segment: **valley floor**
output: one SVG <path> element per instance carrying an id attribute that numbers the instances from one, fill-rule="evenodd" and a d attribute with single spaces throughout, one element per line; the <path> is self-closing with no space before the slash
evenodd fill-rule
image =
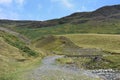
<path id="1" fill-rule="evenodd" d="M 99 55 L 97 54 L 104 55 L 98 61 L 94 59 L 88 58 L 69 58 L 68 60 L 73 61 L 73 63 L 79 64 L 77 65 L 80 69 L 72 68 L 68 66 L 66 66 L 67 64 L 64 65 L 56 64 L 56 59 L 61 58 L 60 62 L 61 61 L 66 61 L 67 59 L 64 57 L 63 59 L 63 56 L 52 56 L 45 57 L 42 61 L 42 65 L 41 65 L 38 67 L 28 71 L 24 71 L 21 73 L 25 73 L 25 74 L 22 80 L 103 80 L 101 79 L 108 80 L 120 80 L 120 72 L 112 70 L 113 69 L 120 69 L 120 43 L 120 36 L 118 35 L 95 34 L 73 34 L 56 36 L 52 36 L 44 37 L 40 39 L 36 40 L 32 44 L 35 48 L 35 51 L 31 48 L 30 49 L 28 45 L 25 44 L 30 44 L 28 43 L 32 42 L 25 37 L 13 31 L 9 30 L 5 28 L 0 28 L 1 31 L 0 36 L 0 53 L 1 61 L 0 59 L 1 64 L 0 69 L 1 69 L 1 73 L 5 73 L 5 74 L 10 71 L 10 70 L 14 72 L 14 69 L 16 69 L 18 65 L 16 64 L 21 63 L 21 65 L 25 65 L 24 60 L 26 60 L 31 59 L 31 61 L 33 64 L 32 60 L 33 59 L 35 59 L 35 55 L 39 54 L 36 52 L 38 50 L 39 53 L 40 49 L 44 51 L 45 51 L 46 55 L 47 56 L 47 53 L 61 54 L 61 53 L 65 55 L 67 54 L 72 55 L 77 54 L 81 54 L 88 55 L 86 54 L 93 55 L 91 54 Z M 0 80 L 16 80 L 19 78 L 14 79 L 4 76 L 2 76 L 0 75 L 3 78 L 0 78 Z M 94 69 L 92 70 L 85 70 L 81 69 L 81 65 L 82 66 L 87 68 Z M 39 57 L 42 59 L 43 54 Z M 25 54 L 26 52 L 26 55 L 22 55 Z M 34 66 L 32 63 L 31 65 Z M 19 75 L 20 77 L 22 76 L 20 75 Z M 15 76 L 14 74 L 13 77 Z"/>
<path id="2" fill-rule="evenodd" d="M 26 77 L 26 80 L 103 80 L 101 79 L 97 76 L 98 75 L 93 74 L 89 71 L 81 70 L 77 70 L 65 67 L 58 65 L 55 64 L 55 60 L 62 57 L 63 56 L 49 56 L 45 58 L 42 60 L 42 62 L 43 64 L 37 68 L 31 71 L 27 71 L 29 72 L 23 77 Z"/>

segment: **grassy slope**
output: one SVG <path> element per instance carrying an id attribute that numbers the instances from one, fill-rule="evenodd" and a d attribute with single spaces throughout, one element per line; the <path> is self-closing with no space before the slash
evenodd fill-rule
<path id="1" fill-rule="evenodd" d="M 111 52 L 113 52 L 120 53 L 120 48 L 119 50 L 120 46 L 120 35 L 115 35 L 101 34 L 73 34 L 69 35 L 63 35 L 65 36 L 71 40 L 76 44 L 81 47 L 89 48 L 87 47 L 92 48 L 96 48 Z"/>
<path id="2" fill-rule="evenodd" d="M 40 61 L 41 56 L 40 58 L 36 58 L 34 54 L 33 56 L 34 52 L 36 55 L 36 52 L 31 49 L 27 46 L 26 47 L 25 43 L 19 40 L 18 39 L 18 38 L 7 33 L 0 31 L 0 80 L 19 80 L 18 75 L 20 78 L 20 74 L 21 75 L 23 70 L 28 68 L 29 65 L 29 68 L 35 65 L 32 64 L 35 64 L 39 59 Z"/>
<path id="3" fill-rule="evenodd" d="M 47 36 L 43 37 L 34 41 L 33 43 L 36 49 L 40 49 L 44 50 L 44 52 L 49 53 L 53 54 L 51 53 L 58 54 L 78 54 L 77 50 L 80 48 L 77 46 L 72 42 L 68 39 L 64 37 L 60 36 L 61 37 L 51 36 Z"/>
<path id="4" fill-rule="evenodd" d="M 119 35 L 115 35 L 101 34 L 70 34 L 66 35 L 63 35 L 68 38 L 73 42 L 80 47 L 89 48 L 95 48 L 104 50 L 113 54 L 111 55 L 107 54 L 101 58 L 103 59 L 99 61 L 93 61 L 93 59 L 89 58 L 74 58 L 71 60 L 66 58 L 65 60 L 64 58 L 62 59 L 57 60 L 62 63 L 74 63 L 78 66 L 76 67 L 81 67 L 89 69 L 102 69 L 100 68 L 104 69 L 103 68 L 107 69 L 109 68 L 116 69 L 120 69 L 120 54 L 119 56 L 120 50 L 119 52 L 120 44 L 120 37 Z M 113 53 L 117 53 L 118 53 L 117 55 Z"/>
<path id="5" fill-rule="evenodd" d="M 115 20 L 109 21 L 109 20 L 107 21 L 90 21 L 84 24 L 85 23 L 81 24 L 73 25 L 70 24 L 60 25 L 52 27 L 36 28 L 16 28 L 16 30 L 22 34 L 23 34 L 31 39 L 34 39 L 32 40 L 42 37 L 44 35 L 50 35 L 50 34 L 54 35 L 58 35 L 71 34 L 69 35 L 64 35 L 69 38 L 75 43 L 81 47 L 90 48 L 96 48 L 111 52 L 120 53 L 119 46 L 120 48 L 119 44 L 120 40 L 119 35 L 118 36 L 114 35 L 104 35 L 105 34 L 119 34 L 120 32 L 120 25 L 119 20 Z M 51 48 L 51 50 L 51 51 L 55 50 L 53 46 L 52 49 L 51 46 L 51 45 L 55 45 L 56 48 L 56 45 L 60 44 L 60 45 L 62 44 L 58 42 L 56 43 L 52 43 L 46 46 L 44 46 L 45 50 Z M 111 60 L 116 61 L 115 64 L 118 65 L 119 61 L 119 55 L 118 58 L 113 56 L 114 59 Z M 96 34 L 92 34 L 88 35 L 85 33 L 97 33 L 97 36 Z M 104 64 L 100 66 L 104 67 L 102 66 L 105 65 L 109 67 L 108 65 L 110 64 Z M 78 33 L 82 33 L 81 35 L 77 35 L 75 34 Z M 110 56 L 108 56 L 108 58 L 110 61 L 110 58 L 109 57 L 112 57 Z M 91 60 L 84 60 L 89 62 Z M 107 58 L 106 56 L 105 60 Z M 114 65 L 110 66 L 113 67 L 113 66 Z M 91 64 L 94 65 L 96 64 Z M 73 35 L 74 33 L 75 35 Z M 103 35 L 101 35 L 102 33 Z M 39 50 L 38 48 L 37 50 Z"/>
<path id="6" fill-rule="evenodd" d="M 42 28 L 32 29 L 24 28 L 26 29 L 19 29 L 19 32 L 25 35 L 34 40 L 35 39 L 36 39 L 43 36 L 43 35 L 47 35 L 51 34 L 56 35 L 63 35 L 68 38 L 74 43 L 80 47 L 89 48 L 95 48 L 99 49 L 113 53 L 120 53 L 120 49 L 119 51 L 120 45 L 120 37 L 119 35 L 115 35 L 115 34 L 119 34 L 119 28 L 120 30 L 119 26 L 120 24 L 115 21 L 116 22 L 115 25 L 113 21 L 113 23 L 108 23 L 100 22 L 96 23 L 95 25 L 95 21 L 92 25 L 90 22 L 86 24 L 76 25 L 68 25 L 70 24 L 64 25 L 53 27 Z M 109 55 L 109 56 L 103 58 L 108 60 L 106 61 L 103 60 L 98 63 L 94 62 L 93 63 L 91 59 L 76 59 L 74 60 L 77 66 L 78 64 L 79 68 L 81 66 L 80 64 L 84 65 L 84 66 L 89 64 L 90 65 L 85 68 L 93 68 L 91 69 L 98 68 L 109 68 L 120 69 L 119 65 L 120 61 L 119 63 L 120 56 Z M 103 33 L 101 34 L 90 34 L 92 33 Z M 50 44 L 49 47 L 50 49 L 50 45 L 57 45 L 55 44 Z M 99 65 L 97 65 L 101 63 L 104 62 L 103 64 Z M 78 34 L 78 33 L 82 33 L 83 34 Z M 69 35 L 64 35 L 64 34 L 68 34 Z M 74 53 L 69 53 L 72 54 Z M 98 24 L 99 23 L 99 26 Z M 81 63 L 82 62 L 84 63 Z"/>
<path id="7" fill-rule="evenodd" d="M 101 60 L 98 61 L 94 61 L 94 59 L 93 58 L 90 58 L 88 57 L 88 58 L 62 58 L 62 59 L 59 59 L 57 61 L 64 64 L 70 64 L 73 63 L 77 65 L 77 67 L 80 67 L 80 68 L 83 67 L 83 68 L 87 68 L 87 69 L 101 69 L 102 68 L 102 69 L 105 68 L 105 69 L 112 68 L 112 69 L 120 69 L 119 65 L 120 65 L 120 55 L 114 55 L 114 54 L 111 55 L 110 54 L 108 54 L 108 52 L 107 53 L 102 54 L 103 52 L 102 51 L 98 51 L 96 52 L 96 50 L 95 51 L 91 49 L 82 49 L 80 47 L 85 47 L 85 48 L 98 48 L 98 50 L 101 49 L 99 46 L 99 45 L 104 46 L 105 43 L 106 47 L 111 45 L 108 44 L 114 41 L 114 42 L 116 42 L 116 41 L 114 41 L 115 40 L 117 39 L 117 40 L 120 40 L 117 38 L 118 36 L 117 35 L 115 36 L 115 35 L 105 35 L 105 34 L 100 35 L 100 34 L 98 35 L 98 34 L 84 34 L 84 35 L 80 35 L 80 34 L 78 35 L 78 34 L 75 35 L 75 34 L 72 34 L 71 35 L 69 34 L 69 35 L 62 35 L 62 37 L 61 36 L 47 36 L 47 37 L 43 37 L 41 39 L 39 39 L 34 42 L 34 45 L 36 48 L 38 48 L 38 49 L 44 49 L 46 52 L 51 53 L 51 54 L 54 53 L 54 54 L 64 54 L 64 55 L 67 54 L 67 55 L 78 55 L 78 54 L 84 54 L 85 55 L 86 53 L 90 55 L 90 54 L 94 54 L 94 55 L 97 54 L 98 56 L 100 53 L 101 55 L 105 55 L 105 56 L 101 57 Z M 91 45 L 89 44 L 89 46 L 87 45 L 86 44 L 91 43 Z M 111 38 L 113 39 L 113 41 L 111 41 Z M 115 43 L 115 45 L 112 45 L 115 46 L 117 44 Z M 70 41 L 71 38 L 72 42 Z M 79 45 L 80 47 L 76 46 Z M 105 49 L 102 47 L 102 49 Z M 84 52 L 81 52 L 81 51 L 84 51 Z M 64 38 L 63 36 L 65 36 Z M 66 37 L 68 37 L 67 39 Z M 84 44 L 83 42 L 85 42 Z M 74 43 L 76 43 L 76 45 Z M 81 43 L 83 43 L 82 45 Z M 110 37 L 113 36 L 113 37 Z M 116 49 L 116 48 L 113 48 Z M 93 40 L 95 40 L 93 41 Z M 102 40 L 104 40 L 102 41 Z M 75 42 L 73 43 L 73 42 Z M 80 42 L 82 42 L 80 43 Z M 96 42 L 98 42 L 96 43 Z M 109 42 L 107 43 L 107 42 Z M 87 43 L 85 44 L 85 43 Z M 98 46 L 96 47 L 96 46 Z M 111 52 L 109 51 L 109 52 Z M 69 39 L 70 38 L 70 39 Z M 80 41 L 80 42 L 79 41 Z M 118 41 L 117 41 L 118 42 Z M 114 44 L 114 43 L 113 43 Z M 118 49 L 118 48 L 117 48 Z M 91 52 L 92 52 L 92 53 Z"/>
<path id="8" fill-rule="evenodd" d="M 90 33 L 105 34 L 119 34 L 120 32 L 120 24 L 119 20 L 113 20 L 111 21 L 104 21 L 106 22 L 102 21 L 90 21 L 86 23 L 80 24 L 69 24 L 59 25 L 51 27 L 35 28 L 18 28 L 17 26 L 16 30 L 22 34 L 23 34 L 31 39 L 34 39 L 39 37 L 43 35 L 53 34 L 54 35 L 63 34 L 67 34 L 82 33 Z"/>
<path id="9" fill-rule="evenodd" d="M 101 34 L 106 33 L 115 34 L 119 33 L 119 23 L 118 25 L 116 24 L 118 26 L 109 26 L 110 25 L 110 24 L 106 24 L 109 25 L 107 26 L 101 27 L 97 26 L 99 27 L 93 27 L 89 26 L 87 24 L 83 24 L 88 26 L 86 26 L 78 25 L 79 26 L 67 25 L 63 25 L 54 27 L 38 28 L 37 29 L 19 28 L 21 29 L 17 28 L 20 33 L 25 35 L 31 39 L 36 39 L 43 36 L 43 35 L 47 35 L 54 34 L 52 35 L 65 34 L 69 34 L 72 36 L 71 39 L 73 36 L 74 41 L 72 42 L 77 42 L 78 45 L 84 47 L 82 46 L 86 47 L 84 46 L 88 47 L 88 46 L 90 47 L 101 48 L 101 49 L 110 51 L 115 52 L 120 52 L 119 49 L 120 45 L 119 47 L 119 36 L 117 37 L 118 36 L 114 36 L 110 35 L 112 36 L 100 35 L 83 35 L 83 36 L 72 35 L 70 34 L 81 33 L 103 33 Z M 91 42 L 95 41 L 96 42 L 95 46 L 94 43 Z M 88 41 L 88 37 L 90 37 L 89 39 Z M 83 38 L 80 38 L 81 36 Z M 77 38 L 78 36 L 79 38 Z M 111 24 L 112 25 L 112 22 Z M 106 45 L 103 45 L 104 44 Z"/>

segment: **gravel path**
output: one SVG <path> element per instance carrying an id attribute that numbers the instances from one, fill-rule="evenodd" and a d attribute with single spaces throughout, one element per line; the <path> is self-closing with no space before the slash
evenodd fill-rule
<path id="1" fill-rule="evenodd" d="M 42 66 L 38 67 L 38 68 L 33 70 L 29 72 L 28 71 L 27 78 L 26 80 L 101 80 L 103 79 L 98 79 L 100 78 L 96 75 L 91 73 L 91 72 L 83 70 L 77 70 L 65 67 L 58 65 L 55 64 L 55 60 L 62 57 L 63 56 L 49 56 L 45 58 L 44 58 L 42 62 L 43 63 Z"/>

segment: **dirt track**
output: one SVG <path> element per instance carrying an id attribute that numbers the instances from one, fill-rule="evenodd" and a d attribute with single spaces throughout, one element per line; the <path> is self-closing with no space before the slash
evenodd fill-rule
<path id="1" fill-rule="evenodd" d="M 83 70 L 76 70 L 65 67 L 58 65 L 55 64 L 55 59 L 62 57 L 63 56 L 49 56 L 45 58 L 44 58 L 42 62 L 43 63 L 42 66 L 38 67 L 38 68 L 31 71 L 29 73 L 27 76 L 27 80 L 102 80 L 97 78 L 99 78 L 98 76 L 93 74 L 90 72 Z"/>

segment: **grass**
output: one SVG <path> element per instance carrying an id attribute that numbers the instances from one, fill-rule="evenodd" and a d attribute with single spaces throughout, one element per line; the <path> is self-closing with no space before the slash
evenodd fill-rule
<path id="1" fill-rule="evenodd" d="M 14 60 L 19 59 L 24 59 L 26 58 L 22 56 L 18 49 L 12 46 L 7 43 L 1 38 L 0 39 L 0 45 L 4 45 L 0 48 L 0 65 L 1 63 L 0 68 L 0 80 L 13 80 L 14 79 L 16 75 L 14 74 L 12 74 L 12 73 L 17 71 L 17 67 L 21 66 L 20 65 L 18 61 L 18 63 Z"/>
<path id="2" fill-rule="evenodd" d="M 67 34 L 69 35 L 63 35 L 68 38 L 77 45 L 81 47 L 88 48 L 95 48 L 110 52 L 120 53 L 120 48 L 119 50 L 120 46 L 120 35 L 116 35 L 102 34 L 69 34 L 71 35 Z"/>
<path id="3" fill-rule="evenodd" d="M 109 66 L 114 69 L 115 68 L 117 67 L 120 71 L 120 55 L 108 55 L 110 56 L 106 56 L 103 58 L 111 62 L 112 64 L 106 66 Z"/>
<path id="4" fill-rule="evenodd" d="M 81 58 L 83 57 L 75 58 L 70 58 L 72 57 L 66 58 L 61 58 L 56 60 L 57 62 L 64 65 L 67 64 L 72 64 L 76 66 L 76 67 L 82 69 L 80 68 L 87 69 L 93 69 L 91 70 L 98 69 L 113 69 L 117 70 L 115 69 L 120 70 L 120 56 L 113 55 L 110 55 L 102 57 L 102 59 L 98 61 L 94 61 L 92 58 Z"/>
<path id="5" fill-rule="evenodd" d="M 40 55 L 39 52 L 36 52 L 30 48 L 25 43 L 21 41 L 16 37 L 7 33 L 0 31 L 0 80 L 21 80 L 21 76 L 24 72 L 26 69 L 30 69 L 30 67 L 35 66 L 36 62 L 37 64 L 39 60 L 39 63 L 42 57 L 41 53 Z M 37 56 L 32 54 L 35 54 L 38 53 Z"/>
<path id="6" fill-rule="evenodd" d="M 42 49 L 43 50 L 47 53 L 52 54 L 71 54 L 69 53 L 74 54 L 78 54 L 77 49 L 78 51 L 79 47 L 75 45 L 75 44 L 65 37 L 61 36 L 60 37 L 52 36 L 46 36 L 44 37 L 43 37 L 39 39 L 37 39 L 37 40 L 33 42 L 34 46 L 38 49 Z"/>
<path id="7" fill-rule="evenodd" d="M 95 54 L 94 53 L 98 55 L 100 54 L 102 55 L 107 55 L 102 57 L 102 60 L 98 61 L 99 62 L 93 61 L 93 58 L 75 58 L 77 59 L 70 58 L 66 58 L 58 59 L 57 62 L 59 62 L 63 64 L 65 64 L 76 63 L 74 64 L 78 66 L 77 67 L 81 68 L 90 69 L 106 69 L 110 68 L 115 69 L 120 69 L 119 65 L 120 65 L 119 49 L 120 45 L 119 45 L 120 40 L 120 36 L 118 35 L 99 34 L 65 34 L 67 35 L 62 35 L 62 37 L 61 39 L 61 35 L 53 36 L 42 37 L 42 38 L 38 39 L 34 42 L 34 46 L 35 44 L 36 48 L 41 49 L 41 48 L 45 50 L 46 51 L 48 51 L 48 53 L 62 54 L 66 55 L 64 54 L 70 55 L 77 54 L 81 53 L 77 50 L 79 50 L 81 46 L 82 47 L 84 52 L 83 55 L 86 52 L 88 54 L 92 52 L 90 51 L 94 52 L 91 54 Z M 93 50 L 92 50 L 92 48 L 95 48 L 99 51 Z M 87 50 L 89 51 L 85 51 L 88 49 L 84 49 L 86 48 L 91 48 L 89 49 Z M 102 53 L 102 49 L 105 53 L 103 54 Z M 111 55 L 107 53 L 109 53 L 114 53 Z M 117 53 L 119 54 L 116 54 Z"/>
<path id="8" fill-rule="evenodd" d="M 113 53 L 120 53 L 120 36 L 118 35 L 112 35 L 115 34 L 120 34 L 120 26 L 119 28 L 120 23 L 115 21 L 113 23 L 111 22 L 93 22 L 91 21 L 84 24 L 78 24 L 73 25 L 71 24 L 59 25 L 51 27 L 35 28 L 22 28 L 14 27 L 16 31 L 22 34 L 35 41 L 31 47 L 27 45 L 14 36 L 11 35 L 0 31 L 0 76 L 0 80 L 18 80 L 22 78 L 18 78 L 25 70 L 26 69 L 31 66 L 32 67 L 36 64 L 33 64 L 39 61 L 38 59 L 34 59 L 38 56 L 40 56 L 40 60 L 42 56 L 37 52 L 45 52 L 41 55 L 44 55 L 44 53 L 49 53 L 47 54 L 54 52 L 58 54 L 79 54 L 75 51 L 79 48 L 75 46 L 86 48 L 95 48 Z M 97 63 L 92 61 L 92 59 L 86 58 L 77 58 L 79 59 L 66 58 L 58 59 L 57 61 L 64 64 L 68 64 L 75 63 L 78 67 L 82 68 L 81 67 L 89 69 L 93 69 L 98 68 L 96 69 L 103 68 L 107 68 L 120 69 L 120 56 L 116 55 L 109 55 L 102 57 L 107 61 L 102 60 L 98 62 Z M 41 37 L 46 35 L 62 35 L 66 37 L 68 38 L 65 38 L 61 39 L 58 37 L 52 37 L 44 38 L 40 40 L 40 36 Z M 50 75 L 50 79 L 53 80 L 55 79 L 56 80 L 56 78 L 52 78 Z M 90 34 L 93 33 L 95 34 Z M 34 47 L 34 51 L 33 49 Z"/>
<path id="9" fill-rule="evenodd" d="M 0 36 L 3 37 L 6 42 L 11 45 L 17 48 L 26 53 L 28 54 L 26 55 L 33 56 L 37 56 L 38 54 L 38 53 L 31 49 L 27 46 L 26 45 L 25 43 L 21 41 L 16 37 L 12 35 L 2 32 L 1 31 L 1 35 Z"/>
<path id="10" fill-rule="evenodd" d="M 108 69 L 110 68 L 115 69 L 119 69 L 120 71 L 120 57 L 119 53 L 120 55 L 120 49 L 119 51 L 120 45 L 120 37 L 119 35 L 101 34 L 68 34 L 64 35 L 61 35 L 66 37 L 68 38 L 73 42 L 80 47 L 85 48 L 95 48 L 99 50 L 103 50 L 106 54 L 100 54 L 105 56 L 102 57 L 102 60 L 96 62 L 95 60 L 94 62 L 92 58 L 71 58 L 70 60 L 76 65 L 78 65 L 76 66 L 80 68 L 91 69 Z M 65 62 L 69 59 L 67 58 L 60 58 L 62 59 L 57 60 L 61 63 L 65 64 Z M 111 55 L 107 53 L 112 53 L 112 55 Z M 73 53 L 69 54 L 69 55 L 73 55 L 71 54 Z"/>
<path id="11" fill-rule="evenodd" d="M 110 21 L 104 21 L 106 22 L 100 21 L 90 21 L 84 24 L 85 23 L 81 24 L 67 24 L 54 26 L 50 27 L 34 28 L 35 27 L 31 28 L 25 28 L 21 27 L 23 28 L 18 27 L 14 28 L 17 32 L 21 32 L 20 33 L 25 35 L 26 36 L 31 39 L 35 39 L 40 37 L 44 35 L 53 35 L 68 34 L 82 33 L 81 34 L 87 33 L 102 34 L 120 34 L 120 27 L 119 27 L 120 25 L 119 20 L 111 20 L 113 21 L 108 22 Z"/>
<path id="12" fill-rule="evenodd" d="M 55 61 L 61 64 L 70 64 L 74 62 L 71 58 L 60 58 Z"/>
<path id="13" fill-rule="evenodd" d="M 26 80 L 26 77 L 28 76 L 25 76 L 28 72 L 37 67 L 40 66 L 41 62 L 41 58 L 39 57 L 40 58 L 32 59 L 30 60 L 22 63 L 22 61 L 20 65 L 19 62 L 16 62 L 16 65 L 14 64 L 15 65 L 9 65 L 8 68 L 2 68 L 0 67 L 2 70 L 5 69 L 6 69 L 7 72 L 0 72 L 1 76 L 0 74 L 0 80 Z M 15 71 L 14 69 L 14 71 L 9 71 L 10 68 L 13 67 L 14 66 Z M 11 61 L 10 63 L 12 63 Z M 5 64 L 5 63 L 4 62 L 4 64 Z M 17 65 L 17 68 L 16 66 Z M 3 74 L 2 75 L 2 73 L 3 73 Z"/>
<path id="14" fill-rule="evenodd" d="M 106 55 L 101 58 L 103 59 L 97 62 L 92 60 L 94 59 L 92 58 L 75 58 L 77 59 L 70 58 L 66 58 L 58 59 L 57 62 L 59 62 L 63 64 L 66 64 L 75 63 L 76 66 L 80 68 L 95 69 L 106 69 L 110 68 L 115 69 L 120 69 L 119 65 L 120 61 L 119 53 L 120 41 L 120 36 L 118 35 L 99 34 L 68 34 L 64 35 L 52 36 L 43 37 L 35 41 L 34 44 L 37 47 L 35 48 L 43 49 L 49 53 L 61 54 L 66 55 L 64 54 L 71 55 L 79 55 L 80 52 L 81 54 L 83 53 L 79 51 L 80 47 L 82 47 L 81 50 L 85 52 L 83 54 L 87 53 L 88 54 L 104 55 Z M 98 51 L 94 50 L 92 50 L 92 48 L 97 48 Z M 107 53 L 113 53 L 112 55 Z M 103 54 L 102 49 L 104 52 L 104 54 Z M 89 48 L 91 49 L 87 49 L 88 48 Z M 119 54 L 116 54 L 117 53 Z"/>
<path id="15" fill-rule="evenodd" d="M 11 60 L 19 60 L 30 59 L 30 56 L 34 56 L 38 53 L 35 52 L 37 51 L 39 51 L 43 50 L 43 52 L 47 53 L 54 52 L 60 54 L 77 54 L 79 53 L 75 52 L 72 51 L 76 51 L 76 45 L 80 47 L 87 48 L 96 48 L 101 50 L 106 51 L 109 53 L 120 53 L 120 36 L 114 34 L 120 34 L 120 26 L 119 28 L 120 23 L 115 21 L 113 23 L 107 22 L 94 22 L 90 21 L 92 22 L 87 22 L 86 24 L 82 24 L 72 25 L 70 24 L 60 25 L 52 27 L 34 28 L 19 28 L 14 27 L 17 32 L 19 32 L 24 35 L 33 40 L 35 40 L 35 42 L 33 42 L 34 46 L 34 50 L 31 49 L 31 47 L 27 46 L 22 42 L 13 36 L 3 33 L 4 32 L 0 33 L 1 37 L 1 42 L 3 46 L 4 47 L 6 48 L 1 48 L 0 53 L 1 56 L 2 54 L 1 63 L 2 65 L 1 70 L 4 70 L 4 69 L 10 72 L 10 70 L 12 70 L 14 72 L 12 69 L 16 69 L 16 65 L 18 68 L 21 64 L 17 63 L 19 62 L 11 63 L 10 64 L 9 59 L 14 58 Z M 120 60 L 119 56 L 115 55 L 108 55 L 103 59 L 108 60 L 106 61 L 104 62 L 102 61 L 98 63 L 94 62 L 92 62 L 92 60 L 87 58 L 71 59 L 59 59 L 60 63 L 68 63 L 73 62 L 80 67 L 84 67 L 86 64 L 90 66 L 85 67 L 87 68 L 115 68 L 120 69 L 119 66 Z M 43 38 L 42 40 L 38 40 L 41 39 L 39 38 L 46 35 L 61 35 L 66 37 L 69 38 L 64 40 L 57 38 Z M 99 65 L 97 65 L 101 63 L 103 64 Z M 66 42 L 67 42 L 67 44 L 63 43 Z M 110 61 L 111 63 L 108 62 L 107 61 Z M 2 78 L 4 80 L 5 77 Z M 74 48 L 75 50 L 72 49 Z M 13 75 L 15 78 L 14 74 Z M 21 63 L 23 63 L 22 61 Z M 11 69 L 9 70 L 7 69 Z M 1 71 L 3 72 L 5 71 Z M 7 73 L 6 71 L 5 73 Z M 92 34 L 93 33 L 95 34 Z M 65 35 L 66 34 L 68 35 Z M 35 50 L 36 48 L 36 51 Z M 14 53 L 15 52 L 17 53 Z M 11 54 L 12 53 L 14 54 Z M 9 55 L 10 54 L 12 55 Z M 31 62 L 32 64 L 32 61 Z"/>

